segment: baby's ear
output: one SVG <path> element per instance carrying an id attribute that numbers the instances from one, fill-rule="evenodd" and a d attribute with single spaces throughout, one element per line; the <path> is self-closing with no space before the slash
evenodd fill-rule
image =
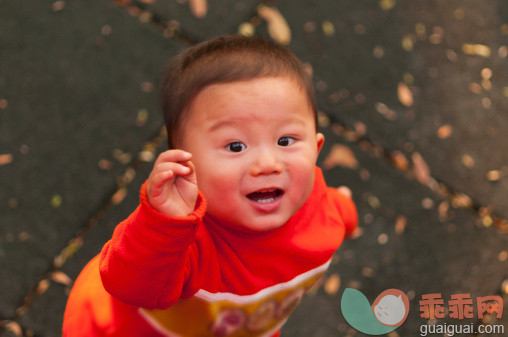
<path id="1" fill-rule="evenodd" d="M 317 148 L 317 153 L 318 155 L 324 143 L 324 135 L 322 133 L 318 133 L 316 134 Z"/>

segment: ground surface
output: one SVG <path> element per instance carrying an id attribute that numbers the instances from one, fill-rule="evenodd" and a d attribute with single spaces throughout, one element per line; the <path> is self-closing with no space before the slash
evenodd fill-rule
<path id="1" fill-rule="evenodd" d="M 150 172 L 153 156 L 165 149 L 158 107 L 158 80 L 165 62 L 183 48 L 221 34 L 249 31 L 282 42 L 290 30 L 289 48 L 312 68 L 321 113 L 320 126 L 327 139 L 318 162 L 330 186 L 349 185 L 359 210 L 361 230 L 340 248 L 322 286 L 304 299 L 283 330 L 282 336 L 363 336 L 347 325 L 340 312 L 340 297 L 345 288 L 359 288 L 371 301 L 383 290 L 394 287 L 409 294 L 411 311 L 406 323 L 390 336 L 414 336 L 427 320 L 419 317 L 419 301 L 423 294 L 441 293 L 446 302 L 454 294 L 469 293 L 473 296 L 506 295 L 508 272 L 508 245 L 506 221 L 508 217 L 508 41 L 508 2 L 500 0 L 435 1 L 419 0 L 319 1 L 303 0 L 281 1 L 237 0 L 210 1 L 205 17 L 196 17 L 186 0 L 131 1 L 125 0 L 70 1 L 0 0 L 0 307 L 0 336 L 59 336 L 66 299 L 72 283 L 85 263 L 98 253 L 116 225 L 136 207 L 139 188 Z M 260 4 L 278 10 L 283 21 L 266 19 Z M 447 317 L 436 324 L 483 324 L 477 319 L 458 321 Z M 506 311 L 503 320 L 490 322 L 507 326 Z"/>

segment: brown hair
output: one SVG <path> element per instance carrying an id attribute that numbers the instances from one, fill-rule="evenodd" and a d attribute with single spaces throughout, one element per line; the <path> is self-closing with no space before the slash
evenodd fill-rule
<path id="1" fill-rule="evenodd" d="M 189 108 L 192 101 L 205 87 L 213 84 L 226 83 L 264 77 L 288 77 L 297 81 L 308 97 L 309 106 L 313 111 L 316 129 L 317 129 L 317 108 L 314 88 L 310 77 L 305 70 L 303 65 L 293 53 L 287 48 L 260 37 L 247 37 L 239 35 L 225 35 L 200 43 L 185 50 L 173 58 L 167 67 L 161 81 L 161 102 L 162 110 L 168 135 L 168 145 L 171 150 L 179 136 L 178 132 L 183 120 L 183 116 Z"/>

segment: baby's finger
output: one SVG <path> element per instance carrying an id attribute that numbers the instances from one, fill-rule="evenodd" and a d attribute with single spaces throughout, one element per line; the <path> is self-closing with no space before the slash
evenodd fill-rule
<path id="1" fill-rule="evenodd" d="M 159 156 L 156 161 L 156 165 L 161 163 L 168 162 L 184 162 L 190 160 L 192 157 L 191 153 L 182 150 L 176 149 L 178 150 L 170 150 L 166 151 L 159 155 Z"/>
<path id="2" fill-rule="evenodd" d="M 188 166 L 190 161 L 182 163 L 168 162 L 161 163 L 155 166 L 153 172 L 152 173 L 157 174 L 161 172 L 168 171 L 168 170 L 172 171 L 177 175 L 182 175 L 182 176 L 190 174 L 193 170 L 189 167 Z"/>
<path id="3" fill-rule="evenodd" d="M 154 175 L 151 181 L 151 187 L 150 191 L 153 196 L 156 196 L 161 194 L 163 190 L 164 184 L 175 176 L 174 172 L 170 170 L 166 170 L 158 173 Z"/>
<path id="4" fill-rule="evenodd" d="M 338 191 L 347 196 L 350 198 L 352 197 L 352 193 L 350 189 L 348 187 L 344 186 L 341 186 L 337 188 Z"/>

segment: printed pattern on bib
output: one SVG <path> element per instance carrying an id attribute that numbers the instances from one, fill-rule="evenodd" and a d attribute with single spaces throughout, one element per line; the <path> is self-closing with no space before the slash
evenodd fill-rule
<path id="1" fill-rule="evenodd" d="M 211 293 L 201 289 L 192 297 L 178 301 L 168 309 L 158 310 L 139 309 L 140 314 L 158 331 L 165 336 L 172 337 L 203 337 L 207 336 L 224 337 L 231 337 L 270 336 L 279 330 L 296 307 L 305 293 L 315 285 L 327 269 L 331 261 L 329 261 L 323 265 L 297 276 L 292 280 L 263 289 L 255 294 L 243 296 L 231 293 Z"/>

